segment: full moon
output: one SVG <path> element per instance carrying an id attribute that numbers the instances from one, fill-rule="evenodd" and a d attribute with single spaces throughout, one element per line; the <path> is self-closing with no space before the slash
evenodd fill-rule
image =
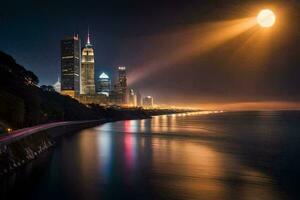
<path id="1" fill-rule="evenodd" d="M 272 10 L 268 9 L 265 9 L 261 10 L 257 16 L 257 23 L 262 27 L 267 28 L 271 27 L 275 24 L 276 18 L 276 17 Z"/>

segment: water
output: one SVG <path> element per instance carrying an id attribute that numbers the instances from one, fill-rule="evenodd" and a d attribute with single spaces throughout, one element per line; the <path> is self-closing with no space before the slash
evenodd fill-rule
<path id="1" fill-rule="evenodd" d="M 14 174 L 0 181 L 1 199 L 110 199 L 195 199 L 207 200 L 226 199 L 299 199 L 300 167 L 300 111 L 279 111 L 277 112 L 240 112 L 218 113 L 200 113 L 192 115 L 179 115 L 161 116 L 146 120 L 133 120 L 110 123 L 64 137 L 53 150 L 28 165 Z"/>

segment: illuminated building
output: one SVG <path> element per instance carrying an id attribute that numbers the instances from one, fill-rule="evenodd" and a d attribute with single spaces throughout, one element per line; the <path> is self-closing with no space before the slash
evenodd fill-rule
<path id="1" fill-rule="evenodd" d="M 141 95 L 139 91 L 136 91 L 137 102 L 137 106 L 140 106 L 138 107 L 142 106 L 142 99 Z"/>
<path id="2" fill-rule="evenodd" d="M 81 50 L 80 40 L 78 36 L 74 36 L 74 37 L 67 38 L 61 41 L 61 93 L 73 97 L 78 94 L 80 93 L 80 76 L 79 78 L 81 61 L 80 54 L 80 48 Z"/>
<path id="3" fill-rule="evenodd" d="M 132 106 L 136 107 L 137 105 L 137 97 L 133 89 L 130 89 L 129 94 L 129 105 Z"/>
<path id="4" fill-rule="evenodd" d="M 82 55 L 81 72 L 81 90 L 80 94 L 84 94 L 91 95 L 95 94 L 95 83 L 94 78 L 95 80 L 94 73 L 94 51 L 90 42 L 90 39 L 89 34 L 88 32 L 87 42 L 85 46 L 82 51 Z"/>
<path id="5" fill-rule="evenodd" d="M 107 96 L 109 96 L 111 89 L 111 81 L 109 77 L 106 73 L 103 72 L 99 77 L 96 83 L 96 90 L 97 94 L 103 94 Z"/>
<path id="6" fill-rule="evenodd" d="M 53 85 L 52 85 L 55 91 L 59 93 L 61 92 L 61 83 L 58 77 L 57 83 L 56 81 Z"/>
<path id="7" fill-rule="evenodd" d="M 126 71 L 126 67 L 124 66 L 119 66 L 118 69 L 118 82 L 116 86 L 116 89 L 119 97 L 118 97 L 121 104 L 125 104 L 126 103 L 127 95 L 127 82 Z"/>
<path id="8" fill-rule="evenodd" d="M 146 107 L 153 107 L 153 97 L 149 96 L 145 97 L 143 99 L 143 106 Z"/>
<path id="9" fill-rule="evenodd" d="M 115 104 L 120 104 L 123 102 L 121 102 L 119 93 L 117 91 L 117 85 L 114 85 L 114 89 L 110 92 L 109 99 L 110 103 Z"/>
<path id="10" fill-rule="evenodd" d="M 90 95 L 86 94 L 83 94 L 76 96 L 76 98 L 80 103 L 87 104 L 97 104 L 104 105 L 108 104 L 108 97 L 106 95 L 102 94 L 96 94 Z"/>

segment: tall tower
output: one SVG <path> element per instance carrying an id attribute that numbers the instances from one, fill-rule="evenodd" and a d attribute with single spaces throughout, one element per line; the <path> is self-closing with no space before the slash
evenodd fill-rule
<path id="1" fill-rule="evenodd" d="M 137 101 L 137 105 L 138 107 L 142 106 L 142 98 L 140 93 L 137 89 L 136 93 Z"/>
<path id="2" fill-rule="evenodd" d="M 137 105 L 137 97 L 136 92 L 132 89 L 130 89 L 129 92 L 129 102 L 128 102 L 130 106 L 136 107 Z"/>
<path id="3" fill-rule="evenodd" d="M 127 82 L 126 71 L 126 67 L 124 66 L 119 66 L 118 69 L 118 76 L 119 74 L 118 81 L 118 92 L 120 96 L 120 99 L 121 103 L 125 104 L 127 99 Z"/>
<path id="4" fill-rule="evenodd" d="M 88 31 L 88 33 L 87 42 L 85 46 L 82 51 L 82 55 L 81 72 L 81 94 L 93 95 L 95 94 L 95 90 L 94 63 L 94 51 L 90 42 L 90 36 Z"/>
<path id="5" fill-rule="evenodd" d="M 96 84 L 96 93 L 99 94 L 103 94 L 107 96 L 109 96 L 109 95 L 111 91 L 111 81 L 109 77 L 106 73 L 103 72 L 99 77 Z"/>
<path id="6" fill-rule="evenodd" d="M 61 41 L 61 93 L 73 97 L 73 98 L 80 93 L 80 79 L 79 75 L 80 75 L 81 56 L 80 51 L 81 47 L 80 43 L 81 44 L 80 40 L 78 36 L 73 36 L 75 37 L 70 37 L 65 39 Z"/>

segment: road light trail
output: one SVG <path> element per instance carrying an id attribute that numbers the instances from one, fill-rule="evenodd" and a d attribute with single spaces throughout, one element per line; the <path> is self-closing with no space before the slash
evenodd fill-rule
<path id="1" fill-rule="evenodd" d="M 29 127 L 13 131 L 6 135 L 0 137 L 0 144 L 3 144 L 8 143 L 12 141 L 17 140 L 42 131 L 47 130 L 51 128 L 59 127 L 67 125 L 79 124 L 83 124 L 83 123 L 100 121 L 102 120 L 89 120 L 85 121 L 75 121 L 57 122 L 39 125 L 31 127 Z"/>

